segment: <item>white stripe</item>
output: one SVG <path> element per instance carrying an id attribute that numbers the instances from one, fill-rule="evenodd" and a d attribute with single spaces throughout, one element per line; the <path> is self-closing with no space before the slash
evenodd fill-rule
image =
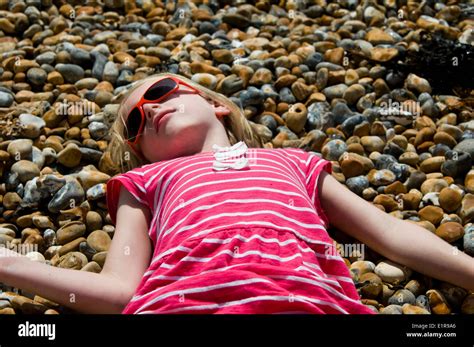
<path id="1" fill-rule="evenodd" d="M 281 262 L 285 262 L 293 260 L 298 257 L 303 257 L 301 253 L 295 253 L 294 255 L 286 257 L 282 257 L 254 250 L 248 251 L 241 253 L 237 253 L 230 250 L 224 250 L 219 252 L 215 255 L 211 257 L 200 257 L 186 256 L 179 261 L 202 262 L 210 262 L 215 258 L 221 255 L 227 254 L 233 258 L 241 258 L 245 257 L 249 255 L 257 255 L 265 259 L 271 259 L 276 260 Z"/>
<path id="2" fill-rule="evenodd" d="M 335 286 L 342 289 L 342 287 L 339 282 L 340 281 L 348 282 L 354 285 L 354 284 L 351 278 L 349 278 L 332 274 L 325 272 L 320 268 L 319 269 L 324 277 L 305 266 L 300 266 L 295 269 L 295 270 L 301 272 L 301 269 L 310 273 L 309 276 L 311 276 L 318 280 L 322 280 L 326 281 L 330 283 L 334 283 Z M 302 263 L 306 263 L 308 262 L 304 262 Z"/>
<path id="3" fill-rule="evenodd" d="M 280 218 L 296 225 L 302 228 L 311 229 L 325 230 L 324 227 L 319 224 L 311 224 L 300 222 L 296 219 L 291 218 L 287 217 L 280 213 L 274 211 L 266 210 L 261 211 L 243 212 L 227 213 L 223 213 L 214 215 L 200 220 L 199 222 L 185 226 L 175 231 L 174 230 L 178 224 L 174 226 L 162 233 L 163 237 L 164 237 L 174 231 L 173 236 L 175 236 L 181 233 L 191 229 L 196 229 L 199 225 L 207 223 L 208 221 L 219 220 L 220 218 L 231 217 L 237 217 L 240 219 L 245 216 L 266 215 L 266 214 L 276 216 Z"/>
<path id="4" fill-rule="evenodd" d="M 282 213 L 270 210 L 256 210 L 258 211 L 244 212 L 229 212 L 212 215 L 208 217 L 202 219 L 198 222 L 193 224 L 186 224 L 188 221 L 189 215 L 184 219 L 181 220 L 170 228 L 163 231 L 161 233 L 164 237 L 174 231 L 174 235 L 178 235 L 184 231 L 195 228 L 200 225 L 217 219 L 228 217 L 236 217 L 240 218 L 246 216 L 265 215 L 267 214 L 275 216 L 290 223 L 303 228 L 307 229 L 312 228 L 325 230 L 320 224 L 312 223 L 304 223 L 299 221 L 298 219 L 287 217 Z M 181 228 L 177 229 L 182 223 L 187 225 Z M 281 219 L 279 222 L 281 223 Z"/>
<path id="5" fill-rule="evenodd" d="M 225 193 L 238 192 L 259 192 L 257 191 L 278 193 L 282 195 L 291 196 L 301 197 L 305 198 L 306 197 L 293 192 L 276 189 L 268 188 L 249 187 L 247 188 L 238 188 L 223 190 L 215 191 L 208 193 L 202 194 L 194 198 L 187 201 L 187 204 L 190 204 L 205 198 Z M 158 225 L 155 229 L 153 221 L 150 228 L 152 236 L 156 231 L 157 233 Z M 160 213 L 156 209 L 153 219 L 156 222 Z M 306 194 L 309 203 L 314 205 L 312 201 L 309 198 L 308 194 Z"/>
<path id="6" fill-rule="evenodd" d="M 135 198 L 136 199 L 141 203 L 147 206 L 148 206 L 148 203 L 144 200 L 139 197 L 133 192 L 129 191 L 129 193 L 131 193 Z"/>
<path id="7" fill-rule="evenodd" d="M 311 239 L 303 235 L 295 230 L 291 228 L 286 227 L 282 227 L 273 223 L 257 220 L 259 221 L 240 222 L 236 222 L 232 224 L 226 225 L 220 225 L 216 227 L 208 229 L 203 230 L 193 235 L 193 237 L 202 235 L 207 234 L 222 228 L 222 231 L 228 230 L 235 227 L 239 225 L 250 225 L 254 227 L 268 227 L 272 228 L 276 230 L 285 230 L 291 232 L 299 238 L 306 242 L 317 245 L 328 247 L 334 247 L 333 243 L 327 243 L 323 241 Z M 332 259 L 336 260 L 341 261 L 345 264 L 344 260 L 339 256 L 332 256 L 326 259 Z M 325 230 L 323 226 L 321 230 Z"/>
<path id="8" fill-rule="evenodd" d="M 201 158 L 201 156 L 192 156 L 190 157 L 180 157 L 169 160 L 170 161 L 159 162 L 159 165 L 156 166 L 149 169 L 144 172 L 147 175 L 151 174 L 151 176 L 147 181 L 145 184 L 146 189 L 147 188 L 153 183 L 154 179 L 158 176 L 165 170 L 169 168 L 178 163 L 179 164 L 185 160 L 187 164 L 188 163 Z M 201 162 L 197 161 L 196 164 L 200 163 Z"/>
<path id="9" fill-rule="evenodd" d="M 297 240 L 290 239 L 283 242 L 280 242 L 278 239 L 274 238 L 271 239 L 265 238 L 257 234 L 250 236 L 252 237 L 246 238 L 240 234 L 236 234 L 236 235 L 232 237 L 227 239 L 207 238 L 202 239 L 201 242 L 212 243 L 218 243 L 223 244 L 231 242 L 234 239 L 238 239 L 245 242 L 251 241 L 253 239 L 257 238 L 264 242 L 271 243 L 276 243 L 281 246 L 285 246 L 291 243 L 295 243 L 298 244 Z M 164 252 L 151 261 L 150 266 L 157 262 L 157 261 L 163 257 Z M 303 249 L 302 247 L 298 247 L 304 252 L 315 252 L 311 248 Z"/>
<path id="10" fill-rule="evenodd" d="M 314 166 L 308 174 L 307 178 L 306 179 L 306 183 L 308 187 L 310 180 L 312 180 L 316 170 L 322 165 L 326 163 L 327 162 L 323 160 L 319 160 Z M 313 198 L 314 196 L 314 192 L 311 197 Z"/>
<path id="11" fill-rule="evenodd" d="M 260 301 L 290 301 L 290 296 L 281 296 L 261 295 L 263 296 L 252 297 L 240 300 L 233 301 L 216 304 L 203 305 L 187 307 L 183 307 L 165 311 L 159 312 L 164 314 L 169 313 L 185 311 L 199 310 L 210 309 L 215 309 L 232 306 L 245 304 Z M 349 313 L 337 305 L 333 303 L 300 295 L 296 295 L 291 297 L 291 300 L 306 303 L 314 303 L 329 306 L 338 311 L 345 314 Z M 152 311 L 146 311 L 140 312 L 136 311 L 137 314 L 142 314 L 155 313 Z"/>
<path id="12" fill-rule="evenodd" d="M 280 239 L 274 238 L 266 238 L 258 234 L 255 234 L 249 237 L 245 237 L 240 234 L 237 234 L 233 236 L 226 239 L 212 238 L 206 238 L 202 239 L 202 242 L 210 243 L 214 243 L 225 244 L 232 242 L 232 240 L 237 239 L 241 241 L 247 242 L 256 239 L 266 243 L 276 243 L 280 246 L 285 246 L 289 244 L 294 243 L 298 244 L 298 241 L 294 239 L 290 239 L 283 241 L 278 240 Z M 304 252 L 310 251 L 314 251 L 310 248 L 305 248 Z M 304 248 L 299 247 L 301 251 Z"/>
<path id="13" fill-rule="evenodd" d="M 353 282 L 352 278 L 343 276 L 334 275 L 326 274 L 329 276 L 339 281 L 342 281 L 353 284 Z M 303 264 L 309 267 L 316 268 L 314 269 L 321 270 L 321 268 L 319 267 L 314 266 L 314 264 L 312 263 L 307 262 L 303 261 Z"/>
<path id="14" fill-rule="evenodd" d="M 242 264 L 237 264 L 221 268 L 204 271 L 197 274 L 191 275 L 172 276 L 164 275 L 158 275 L 148 278 L 147 281 L 148 282 L 156 280 L 169 280 L 178 282 L 179 281 L 184 280 L 205 274 L 209 274 L 216 273 L 229 270 L 236 267 L 244 266 L 248 266 L 248 263 L 244 263 Z M 299 272 L 302 270 L 312 273 L 309 276 L 321 281 L 326 282 L 335 286 L 342 290 L 342 288 L 338 282 L 329 278 L 325 278 L 306 267 L 302 266 L 298 267 L 294 269 L 287 268 L 283 268 L 286 270 L 293 270 Z M 323 273 L 324 276 L 328 276 L 327 274 Z M 142 295 L 143 296 L 147 295 L 147 293 Z"/>
<path id="15" fill-rule="evenodd" d="M 123 178 L 129 183 L 132 182 L 131 184 L 141 190 L 141 187 L 137 184 L 129 177 L 123 175 L 119 175 L 119 176 L 113 178 L 113 179 L 115 182 L 119 182 L 126 188 L 123 181 L 120 180 Z M 144 200 L 134 193 L 134 192 L 127 189 L 128 192 L 137 200 L 141 203 L 149 207 L 148 201 Z M 120 192 L 119 190 L 118 193 Z"/>
<path id="16" fill-rule="evenodd" d="M 310 279 L 298 276 L 294 276 L 292 275 L 288 276 L 284 275 L 269 275 L 268 278 L 281 279 L 291 281 L 299 282 L 309 284 L 311 284 L 315 286 L 320 287 L 340 298 L 347 301 L 358 304 L 360 303 L 359 301 L 351 298 L 329 286 L 323 283 Z"/>
<path id="17" fill-rule="evenodd" d="M 300 159 L 296 156 L 292 154 L 287 151 L 277 149 L 274 153 L 266 153 L 270 155 L 276 154 L 278 157 L 280 159 L 286 161 L 290 166 L 290 163 L 296 164 L 295 165 L 301 176 L 299 177 L 303 177 L 305 176 L 299 165 L 294 162 L 288 161 L 288 156 L 293 157 L 295 161 L 296 160 L 300 161 Z M 281 153 L 284 152 L 286 153 Z"/>
<path id="18" fill-rule="evenodd" d="M 147 193 L 145 192 L 147 192 L 145 188 L 140 185 L 138 181 L 136 181 L 129 177 L 125 176 L 126 177 L 141 191 L 145 194 Z"/>
<path id="19" fill-rule="evenodd" d="M 253 235 L 249 238 L 245 238 L 243 235 L 238 234 L 228 239 L 218 239 L 214 238 L 204 239 L 200 242 L 211 243 L 216 243 L 223 244 L 231 242 L 234 239 L 238 239 L 244 242 L 247 242 L 257 238 L 264 242 L 269 243 L 276 243 L 281 246 L 285 246 L 291 243 L 296 243 L 298 248 L 301 252 L 308 253 L 315 253 L 315 251 L 308 247 L 304 248 L 300 246 L 296 240 L 287 240 L 281 243 L 278 239 L 274 238 L 271 239 L 265 238 L 257 234 Z M 163 253 L 151 262 L 150 266 L 156 263 L 162 256 Z"/>
<path id="20" fill-rule="evenodd" d="M 267 172 L 273 174 L 277 174 L 286 179 L 282 180 L 275 178 L 270 178 L 263 175 L 262 177 L 250 176 L 224 180 L 214 180 L 192 184 L 190 182 L 206 176 L 212 176 L 214 179 L 216 174 L 224 174 L 221 172 L 218 173 L 214 172 L 207 172 L 197 175 L 196 172 L 199 171 L 207 170 L 207 168 L 202 169 L 202 168 L 190 172 L 182 176 L 191 175 L 193 176 L 187 180 L 182 182 L 177 183 L 173 186 L 170 194 L 167 198 L 167 203 L 164 207 L 162 213 L 163 218 L 169 218 L 170 213 L 168 213 L 169 207 L 175 205 L 177 200 L 186 193 L 194 189 L 199 189 L 209 185 L 216 186 L 220 184 L 226 184 L 234 182 L 246 182 L 250 180 L 284 183 L 296 188 L 300 192 L 303 197 L 308 197 L 308 201 L 311 201 L 306 186 L 301 182 L 298 184 L 288 179 L 287 175 L 279 174 L 269 170 L 252 170 L 252 174 L 263 173 Z M 227 175 L 241 175 L 241 171 L 229 171 L 224 173 Z M 185 187 L 187 188 L 183 191 L 181 190 Z"/>
<path id="21" fill-rule="evenodd" d="M 172 296 L 177 295 L 183 295 L 197 293 L 206 293 L 214 290 L 232 287 L 236 287 L 256 283 L 267 283 L 272 284 L 272 281 L 262 278 L 251 278 L 244 280 L 239 280 L 206 286 L 200 287 L 189 288 L 178 290 L 168 292 L 160 295 L 144 303 L 137 311 L 145 308 L 157 302 Z M 134 297 L 131 301 L 136 301 L 145 295 L 141 295 L 143 296 Z M 159 288 L 149 293 L 158 291 L 164 288 Z"/>
<path id="22" fill-rule="evenodd" d="M 148 278 L 147 281 L 159 280 L 163 279 L 164 280 L 168 280 L 166 279 L 178 281 L 206 274 L 225 271 L 236 267 L 244 266 L 248 266 L 250 264 L 246 263 L 241 263 L 243 264 L 236 264 L 216 269 L 207 270 L 199 273 L 198 274 L 183 276 L 185 275 L 177 276 L 158 275 Z M 162 266 L 160 265 L 156 270 L 150 271 L 153 273 L 157 271 L 159 271 Z M 168 267 L 169 264 L 162 263 L 164 264 Z M 171 265 L 172 268 L 176 266 Z M 146 294 L 148 293 L 144 294 L 142 295 L 148 295 Z M 147 276 L 142 276 L 145 277 Z"/>
<path id="23" fill-rule="evenodd" d="M 154 263 L 162 258 L 167 255 L 174 252 L 174 251 L 179 250 L 185 252 L 191 252 L 192 250 L 191 248 L 180 246 L 176 246 L 178 247 L 171 248 L 163 252 L 159 255 L 153 259 L 153 261 L 150 265 Z"/>
<path id="24" fill-rule="evenodd" d="M 194 277 L 205 274 L 224 271 L 237 267 L 243 266 L 247 266 L 250 264 L 246 263 L 241 263 L 243 264 L 236 264 L 216 269 L 207 270 L 194 275 L 182 276 L 174 276 L 158 275 L 148 278 L 147 281 L 151 281 L 157 279 L 167 279 L 167 277 L 177 277 L 176 281 L 182 280 Z M 168 268 L 173 268 L 177 265 L 172 265 L 164 263 L 163 262 L 156 270 L 148 271 L 153 273 L 160 270 L 161 267 Z M 162 266 L 165 265 L 167 266 Z"/>
<path id="25" fill-rule="evenodd" d="M 260 191 L 267 192 L 269 191 L 283 195 L 294 197 L 302 198 L 303 200 L 307 201 L 309 206 L 314 206 L 314 204 L 309 197 L 309 194 L 306 192 L 302 195 L 290 191 L 261 187 L 247 187 L 245 188 L 237 188 L 222 190 L 213 191 L 208 193 L 201 194 L 192 199 L 187 200 L 182 206 L 176 206 L 170 214 L 171 215 L 176 212 L 177 209 L 185 207 L 189 205 L 205 198 L 210 197 L 217 195 L 221 195 L 225 193 L 245 192 Z M 168 219 L 171 217 L 165 212 L 162 218 Z M 277 201 L 281 203 L 279 200 L 267 199 L 267 201 Z M 311 212 L 315 213 L 316 211 L 312 209 Z M 172 205 L 168 204 L 170 206 Z"/>

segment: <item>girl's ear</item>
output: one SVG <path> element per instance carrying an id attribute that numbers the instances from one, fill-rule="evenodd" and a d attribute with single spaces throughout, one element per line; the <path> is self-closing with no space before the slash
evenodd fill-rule
<path id="1" fill-rule="evenodd" d="M 217 105 L 219 106 L 213 105 L 214 111 L 217 117 L 221 117 L 227 115 L 229 115 L 231 112 L 228 108 L 222 105 Z"/>
<path id="2" fill-rule="evenodd" d="M 219 118 L 223 116 L 228 115 L 231 113 L 231 110 L 229 109 L 225 106 L 220 104 L 216 101 L 210 98 L 205 98 L 207 102 L 211 105 L 214 110 L 215 115 Z"/>

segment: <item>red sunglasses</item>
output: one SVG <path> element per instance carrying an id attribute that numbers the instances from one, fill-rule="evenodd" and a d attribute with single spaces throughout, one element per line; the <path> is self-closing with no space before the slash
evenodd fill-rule
<path id="1" fill-rule="evenodd" d="M 130 112 L 125 120 L 126 133 L 125 138 L 126 142 L 133 148 L 133 145 L 136 145 L 145 125 L 145 115 L 142 105 L 148 103 L 157 103 L 178 90 L 180 84 L 186 86 L 199 93 L 201 92 L 194 87 L 174 77 L 167 77 L 160 80 L 150 86 L 142 96 L 135 106 Z"/>

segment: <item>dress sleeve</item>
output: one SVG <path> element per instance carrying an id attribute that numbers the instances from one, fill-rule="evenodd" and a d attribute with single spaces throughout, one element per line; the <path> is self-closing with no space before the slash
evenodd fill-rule
<path id="1" fill-rule="evenodd" d="M 314 204 L 317 213 L 326 227 L 330 226 L 329 225 L 329 220 L 326 214 L 321 205 L 319 196 L 318 183 L 320 175 L 323 170 L 330 174 L 332 173 L 332 167 L 331 162 L 320 157 L 314 152 L 307 152 L 308 154 L 307 158 L 306 173 L 306 187 L 309 195 Z"/>
<path id="2" fill-rule="evenodd" d="M 108 211 L 114 225 L 116 225 L 116 217 L 118 206 L 120 190 L 122 184 L 136 199 L 140 203 L 149 208 L 149 204 L 146 195 L 146 190 L 143 183 L 143 179 L 139 172 L 133 171 L 128 171 L 128 172 L 116 175 L 111 178 L 107 181 L 106 194 L 106 200 Z"/>

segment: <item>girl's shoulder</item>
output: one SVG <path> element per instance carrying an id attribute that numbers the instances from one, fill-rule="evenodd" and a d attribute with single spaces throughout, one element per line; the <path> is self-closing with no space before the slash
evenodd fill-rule
<path id="1" fill-rule="evenodd" d="M 308 151 L 303 149 L 290 147 L 284 148 L 260 148 L 259 150 L 264 151 L 262 152 L 268 151 L 272 151 L 278 153 L 283 153 L 287 158 L 296 160 L 299 162 L 307 164 L 311 161 L 326 160 L 322 158 L 322 154 L 314 151 Z"/>

